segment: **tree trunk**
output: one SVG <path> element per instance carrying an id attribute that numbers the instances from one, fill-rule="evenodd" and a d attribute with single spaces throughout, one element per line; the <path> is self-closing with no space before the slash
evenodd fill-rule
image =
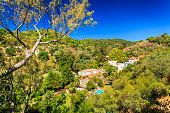
<path id="1" fill-rule="evenodd" d="M 10 74 L 14 71 L 18 69 L 24 65 L 25 65 L 28 60 L 32 57 L 35 52 L 36 49 L 40 42 L 41 36 L 40 39 L 38 39 L 32 50 L 30 54 L 26 55 L 26 56 L 23 60 L 16 64 L 12 67 L 11 67 L 6 70 L 7 72 L 2 73 L 2 76 L 1 74 L 0 78 L 3 77 L 4 77 Z"/>
<path id="2" fill-rule="evenodd" d="M 13 101 L 13 82 L 12 84 L 13 79 L 13 75 L 12 74 L 10 78 L 9 79 L 11 80 L 9 80 L 10 94 L 9 93 L 10 97 L 9 95 L 10 103 L 10 112 L 13 113 L 14 113 L 15 105 Z"/>
<path id="3" fill-rule="evenodd" d="M 27 96 L 26 97 L 26 103 L 24 104 L 26 104 L 24 109 L 22 113 L 26 113 L 26 112 L 28 108 L 29 102 L 29 98 L 31 94 L 31 91 L 29 91 Z"/>

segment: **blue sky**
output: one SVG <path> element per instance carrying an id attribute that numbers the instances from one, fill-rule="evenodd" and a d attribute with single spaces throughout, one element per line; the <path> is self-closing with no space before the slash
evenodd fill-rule
<path id="1" fill-rule="evenodd" d="M 95 39 L 115 39 L 115 38 L 128 40 L 133 41 L 144 40 L 149 37 L 153 36 L 157 36 L 162 34 L 166 32 L 170 35 L 170 0 L 89 0 L 92 6 L 88 9 L 90 10 L 94 10 L 94 20 L 98 22 L 98 24 L 91 28 L 91 27 L 80 28 L 71 34 L 69 35 L 72 37 L 76 39 L 94 38 Z"/>

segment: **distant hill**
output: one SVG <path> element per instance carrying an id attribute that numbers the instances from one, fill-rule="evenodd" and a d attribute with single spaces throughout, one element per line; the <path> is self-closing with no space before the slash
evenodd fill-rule
<path id="1" fill-rule="evenodd" d="M 101 48 L 105 48 L 109 47 L 122 49 L 133 45 L 137 42 L 134 42 L 121 39 L 89 39 L 91 38 L 87 39 L 80 40 L 80 42 L 85 44 Z"/>

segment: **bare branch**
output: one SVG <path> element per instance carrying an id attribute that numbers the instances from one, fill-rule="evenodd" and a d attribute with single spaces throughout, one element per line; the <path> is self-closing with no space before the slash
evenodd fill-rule
<path id="1" fill-rule="evenodd" d="M 33 34 L 27 33 L 22 33 L 28 35 L 29 35 L 33 37 L 37 40 L 37 39 Z"/>
<path id="2" fill-rule="evenodd" d="M 7 26 L 4 26 L 2 22 L 0 23 L 3 28 L 4 28 L 15 38 L 26 48 L 27 47 L 24 42 L 23 42 L 15 35 L 14 34 Z"/>
<path id="3" fill-rule="evenodd" d="M 42 36 L 39 36 L 39 40 L 38 38 L 33 48 L 32 49 L 31 53 L 26 56 L 23 60 L 16 64 L 12 67 L 8 68 L 6 73 L 2 73 L 2 75 L 0 77 L 1 78 L 6 76 L 10 74 L 14 71 L 18 69 L 27 63 L 28 60 L 32 57 L 35 52 L 35 51 L 39 44 Z"/>
<path id="4" fill-rule="evenodd" d="M 17 38 L 19 35 L 19 30 L 24 24 L 26 20 L 28 12 L 28 11 L 27 9 L 25 16 L 25 17 L 22 23 L 20 24 L 22 25 L 19 25 L 16 31 L 17 31 Z M 28 8 L 29 8 L 29 7 L 28 6 Z"/>
<path id="5" fill-rule="evenodd" d="M 71 30 L 70 32 L 69 32 L 62 37 L 62 38 L 58 40 L 57 38 L 57 40 L 53 40 L 45 42 L 40 42 L 40 44 L 47 44 L 53 42 L 60 42 L 62 40 L 72 32 Z"/>
<path id="6" fill-rule="evenodd" d="M 37 25 L 33 25 L 34 27 L 37 31 L 40 37 L 41 36 L 42 36 L 37 27 L 35 26 Z"/>
<path id="7" fill-rule="evenodd" d="M 49 25 L 45 32 L 42 36 L 45 36 L 49 29 L 52 23 L 52 20 L 49 24 Z"/>

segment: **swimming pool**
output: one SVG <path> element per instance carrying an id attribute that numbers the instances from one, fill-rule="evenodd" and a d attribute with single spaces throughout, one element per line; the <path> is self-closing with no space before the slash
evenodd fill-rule
<path id="1" fill-rule="evenodd" d="M 105 90 L 98 90 L 93 94 L 100 94 Z"/>

